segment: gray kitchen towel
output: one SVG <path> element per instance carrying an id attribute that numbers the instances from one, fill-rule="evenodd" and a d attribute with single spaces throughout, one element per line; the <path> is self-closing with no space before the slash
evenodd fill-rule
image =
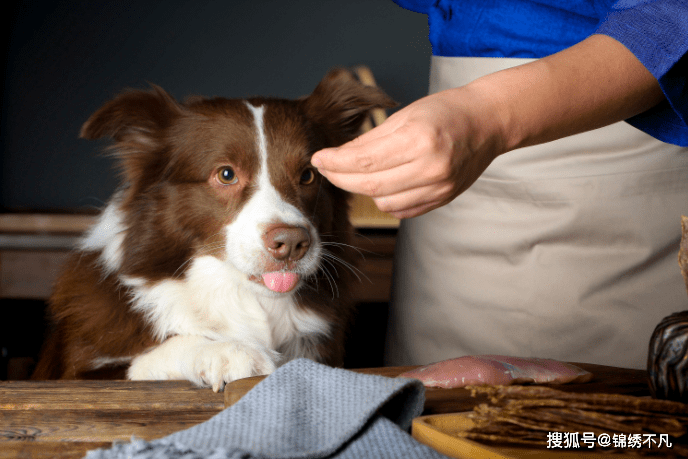
<path id="1" fill-rule="evenodd" d="M 424 387 L 419 380 L 368 375 L 328 367 L 306 359 L 297 359 L 284 365 L 251 390 L 235 404 L 202 424 L 151 442 L 135 439 L 129 443 L 119 443 L 108 449 L 101 449 L 88 452 L 86 459 L 109 459 L 120 458 L 143 459 L 173 458 L 177 459 L 324 458 L 358 459 L 371 458 L 446 458 L 434 450 L 415 441 L 407 432 L 413 418 L 421 414 L 424 402 Z"/>

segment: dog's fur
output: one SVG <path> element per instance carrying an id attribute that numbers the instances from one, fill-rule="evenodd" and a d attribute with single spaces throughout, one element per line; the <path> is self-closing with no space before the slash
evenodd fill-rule
<path id="1" fill-rule="evenodd" d="M 149 91 L 127 91 L 101 107 L 84 125 L 80 135 L 88 140 L 108 136 L 114 139 L 113 151 L 120 163 L 124 182 L 109 202 L 97 223 L 86 235 L 56 285 L 49 308 L 52 327 L 32 379 L 89 379 L 93 378 L 184 379 L 218 390 L 234 379 L 270 372 L 277 366 L 295 357 L 306 357 L 333 365 L 342 365 L 344 336 L 352 311 L 350 287 L 353 256 L 348 239 L 351 234 L 346 193 L 330 184 L 310 166 L 310 156 L 319 149 L 339 145 L 355 137 L 370 108 L 394 106 L 392 100 L 378 89 L 361 85 L 345 69 L 331 71 L 309 96 L 296 100 L 253 98 L 242 100 L 193 97 L 180 104 L 158 86 Z"/>

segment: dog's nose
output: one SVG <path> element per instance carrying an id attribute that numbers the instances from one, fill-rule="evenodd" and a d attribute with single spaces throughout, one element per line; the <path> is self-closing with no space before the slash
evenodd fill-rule
<path id="1" fill-rule="evenodd" d="M 279 226 L 269 229 L 263 236 L 264 245 L 276 260 L 286 260 L 295 261 L 301 259 L 308 251 L 310 244 L 310 239 L 308 231 L 304 228 L 289 226 Z"/>

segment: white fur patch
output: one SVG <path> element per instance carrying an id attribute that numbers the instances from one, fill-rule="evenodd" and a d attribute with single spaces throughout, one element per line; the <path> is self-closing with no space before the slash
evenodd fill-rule
<path id="1" fill-rule="evenodd" d="M 260 345 L 268 347 L 272 345 L 266 314 L 260 305 L 256 296 L 243 285 L 244 275 L 228 264 L 212 256 L 204 256 L 193 259 L 183 278 L 177 279 L 168 279 L 150 285 L 141 278 L 122 278 L 123 283 L 132 289 L 134 295 L 133 308 L 143 313 L 153 325 L 156 338 L 161 341 L 173 335 L 198 335 L 214 340 L 233 339 L 255 342 Z"/>
<path id="2" fill-rule="evenodd" d="M 134 358 L 130 356 L 125 357 L 102 357 L 94 359 L 91 363 L 91 369 L 97 369 L 108 366 L 122 365 L 131 362 Z"/>
<path id="3" fill-rule="evenodd" d="M 320 357 L 316 349 L 306 337 L 324 337 L 330 334 L 330 324 L 317 314 L 311 311 L 298 308 L 290 296 L 288 305 L 276 300 L 268 299 L 261 302 L 268 315 L 268 319 L 271 325 L 272 337 L 276 349 L 280 349 L 282 353 L 282 363 L 298 357 L 306 357 L 316 360 Z"/>
<path id="4" fill-rule="evenodd" d="M 120 209 L 119 194 L 115 194 L 112 198 L 94 226 L 89 229 L 78 245 L 79 249 L 83 251 L 101 251 L 100 261 L 107 275 L 111 274 L 119 270 L 122 260 L 122 246 L 126 233 L 126 231 Z"/>
<path id="5" fill-rule="evenodd" d="M 242 281 L 243 275 L 230 265 L 209 255 L 193 259 L 183 279 L 174 280 L 170 279 L 150 285 L 142 279 L 122 277 L 122 282 L 131 289 L 134 296 L 132 308 L 144 314 L 153 326 L 156 339 L 163 341 L 173 335 L 196 335 L 219 341 L 230 339 L 243 341 L 274 349 L 302 335 L 328 335 L 330 325 L 315 313 L 298 309 L 293 295 L 282 295 L 278 297 L 259 296 Z"/>
<path id="6" fill-rule="evenodd" d="M 317 271 L 321 250 L 321 244 L 319 236 L 309 221 L 300 210 L 285 201 L 270 181 L 268 169 L 268 154 L 263 122 L 264 107 L 255 107 L 246 102 L 253 115 L 256 131 L 257 144 L 260 157 L 260 170 L 255 184 L 256 191 L 245 205 L 235 220 L 226 227 L 226 235 L 227 247 L 226 252 L 228 261 L 241 271 L 249 275 L 258 275 L 263 274 L 263 261 L 267 255 L 261 237 L 265 229 L 269 224 L 277 222 L 306 229 L 311 237 L 311 245 L 309 251 L 298 263 L 297 273 L 303 276 L 310 275 Z"/>

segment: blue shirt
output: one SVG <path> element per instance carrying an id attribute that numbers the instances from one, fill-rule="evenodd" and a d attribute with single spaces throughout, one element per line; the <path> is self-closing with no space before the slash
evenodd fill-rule
<path id="1" fill-rule="evenodd" d="M 627 120 L 631 125 L 663 141 L 688 147 L 688 7 L 687 0 L 479 0 L 393 0 L 398 4 L 407 9 L 428 15 L 430 40 L 434 55 L 455 56 L 540 58 L 569 47 L 596 33 L 610 36 L 625 45 L 657 79 L 667 100 L 646 112 Z"/>

